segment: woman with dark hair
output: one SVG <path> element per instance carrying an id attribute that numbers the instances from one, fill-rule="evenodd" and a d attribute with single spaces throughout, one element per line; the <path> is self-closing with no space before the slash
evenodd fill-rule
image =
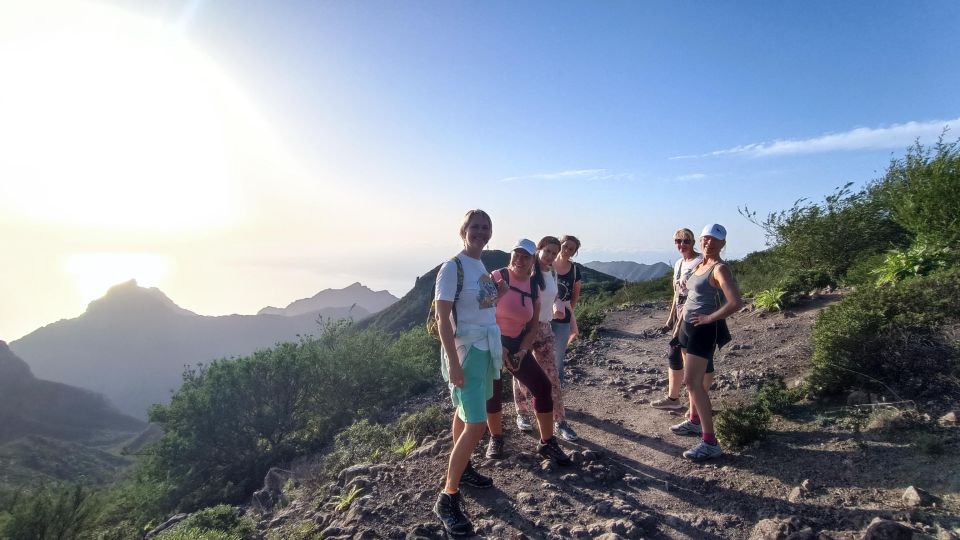
<path id="1" fill-rule="evenodd" d="M 565 355 L 568 345 L 576 337 L 574 309 L 579 299 L 581 287 L 581 276 L 578 267 L 572 260 L 582 244 L 575 236 L 566 235 L 561 238 L 561 250 L 553 265 L 557 276 L 558 287 L 557 308 L 562 315 L 554 317 L 552 324 L 556 339 L 557 370 L 562 383 L 564 379 L 563 368 Z"/>
<path id="2" fill-rule="evenodd" d="M 488 214 L 481 210 L 471 210 L 465 215 L 459 231 L 464 248 L 458 255 L 442 265 L 436 278 L 435 303 L 438 331 L 441 343 L 441 372 L 449 386 L 455 410 L 452 423 L 453 446 L 449 457 L 444 488 L 438 496 L 434 509 L 447 533 L 457 536 L 473 534 L 473 525 L 462 510 L 463 502 L 459 490 L 460 484 L 481 488 L 491 488 L 493 480 L 475 471 L 469 459 L 485 432 L 486 402 L 492 395 L 495 379 L 499 379 L 502 357 L 500 330 L 496 320 L 495 303 L 502 292 L 486 269 L 480 257 L 492 234 L 492 222 Z"/>
<path id="3" fill-rule="evenodd" d="M 546 236 L 538 242 L 534 270 L 533 281 L 539 289 L 540 309 L 538 313 L 538 328 L 536 337 L 533 342 L 533 356 L 550 381 L 553 401 L 554 428 L 565 440 L 572 441 L 577 439 L 576 433 L 566 423 L 561 386 L 556 368 L 555 337 L 551 322 L 556 313 L 554 304 L 558 291 L 556 274 L 552 267 L 561 247 L 560 240 L 552 236 Z M 517 411 L 517 427 L 523 431 L 530 431 L 532 427 L 529 418 L 532 410 L 531 405 L 532 397 L 528 389 L 515 378 L 513 386 L 515 403 Z"/>
<path id="4" fill-rule="evenodd" d="M 675 434 L 701 436 L 702 440 L 698 445 L 683 453 L 684 457 L 696 461 L 711 459 L 723 454 L 717 441 L 713 425 L 712 408 L 708 393 L 704 386 L 704 378 L 707 371 L 712 366 L 715 350 L 729 340 L 725 319 L 737 311 L 742 305 L 739 289 L 729 266 L 721 259 L 720 254 L 726 243 L 726 230 L 721 224 L 706 225 L 701 233 L 703 259 L 687 279 L 688 296 L 682 310 L 682 321 L 677 331 L 682 354 L 684 369 L 684 382 L 690 395 L 690 408 L 687 420 L 670 428 Z"/>
<path id="5" fill-rule="evenodd" d="M 681 256 L 674 265 L 673 274 L 673 298 L 667 321 L 660 331 L 673 334 L 680 321 L 680 317 L 687 294 L 686 282 L 695 267 L 702 261 L 702 257 L 695 249 L 696 243 L 693 232 L 686 228 L 680 228 L 674 234 L 674 243 Z M 669 410 L 676 410 L 683 409 L 684 405 L 679 398 L 680 392 L 683 382 L 683 363 L 679 344 L 674 343 L 669 347 L 668 360 L 668 391 L 667 396 L 653 402 L 651 406 L 658 409 Z M 712 384 L 713 376 L 713 370 L 711 365 L 705 376 L 704 383 L 707 389 Z"/>
<path id="6" fill-rule="evenodd" d="M 500 284 L 506 284 L 507 291 L 499 300 L 496 307 L 496 320 L 501 329 L 504 363 L 515 379 L 528 389 L 533 397 L 533 405 L 540 434 L 540 441 L 537 448 L 538 454 L 563 466 L 570 465 L 572 460 L 563 452 L 554 436 L 553 413 L 554 406 L 550 381 L 532 355 L 532 347 L 537 335 L 540 308 L 539 289 L 531 278 L 536 247 L 530 239 L 520 239 L 512 250 L 509 266 L 492 273 L 492 277 Z M 499 379 L 494 382 L 493 396 L 487 401 L 487 422 L 491 435 L 487 456 L 501 458 L 503 449 L 502 418 L 502 383 Z"/>

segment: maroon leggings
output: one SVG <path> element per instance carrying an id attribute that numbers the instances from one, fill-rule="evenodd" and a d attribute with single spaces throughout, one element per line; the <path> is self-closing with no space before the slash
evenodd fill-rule
<path id="1" fill-rule="evenodd" d="M 532 396 L 534 410 L 538 413 L 553 413 L 553 402 L 551 394 L 551 383 L 532 355 L 532 351 L 528 351 L 526 355 L 521 361 L 518 370 L 512 373 L 513 377 L 529 389 Z M 486 406 L 487 413 L 497 413 L 502 411 L 502 379 L 494 379 L 494 395 L 487 401 Z M 502 344 L 510 355 L 516 353 L 519 349 L 523 334 L 513 338 L 506 336 L 502 336 Z"/>

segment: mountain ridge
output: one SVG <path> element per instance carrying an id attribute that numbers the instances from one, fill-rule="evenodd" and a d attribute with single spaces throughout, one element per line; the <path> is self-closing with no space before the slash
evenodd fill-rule
<path id="1" fill-rule="evenodd" d="M 46 325 L 9 344 L 10 349 L 20 357 L 30 358 L 30 368 L 37 377 L 91 390 L 106 395 L 121 411 L 145 420 L 147 408 L 152 404 L 166 402 L 171 392 L 181 384 L 184 366 L 210 362 L 216 359 L 247 355 L 280 342 L 297 340 L 299 336 L 320 333 L 324 320 L 365 317 L 368 313 L 361 308 L 336 307 L 294 316 L 268 315 L 238 315 L 204 316 L 182 308 L 158 289 L 139 287 L 134 279 L 110 288 L 105 296 L 93 301 L 80 316 Z"/>
<path id="2" fill-rule="evenodd" d="M 375 291 L 363 285 L 359 281 L 341 289 L 327 288 L 308 298 L 299 299 L 290 303 L 284 308 L 279 308 L 268 306 L 258 311 L 258 315 L 272 315 L 295 316 L 322 310 L 326 308 L 344 307 L 350 308 L 356 306 L 365 311 L 364 316 L 378 312 L 388 307 L 399 300 L 386 290 Z"/>
<path id="3" fill-rule="evenodd" d="M 597 261 L 592 261 L 583 264 L 587 267 L 610 275 L 629 282 L 640 282 L 656 279 L 668 274 L 672 271 L 672 267 L 664 262 L 660 262 L 649 265 L 632 261 L 611 261 L 607 262 Z"/>

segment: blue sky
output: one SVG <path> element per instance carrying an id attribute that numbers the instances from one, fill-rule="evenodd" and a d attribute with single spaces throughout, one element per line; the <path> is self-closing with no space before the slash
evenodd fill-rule
<path id="1" fill-rule="evenodd" d="M 537 200 L 532 214 L 563 231 L 578 232 L 584 220 L 600 220 L 616 239 L 589 234 L 585 256 L 594 245 L 629 252 L 663 249 L 662 234 L 675 223 L 696 226 L 718 219 L 736 230 L 730 250 L 740 254 L 763 246 L 758 231 L 736 214 L 736 206 L 747 203 L 761 211 L 781 209 L 800 197 L 818 197 L 849 181 L 862 183 L 881 174 L 890 158 L 899 155 L 916 134 L 878 136 L 884 143 L 848 151 L 826 144 L 821 151 L 762 156 L 745 153 L 676 159 L 777 140 L 809 140 L 862 128 L 881 130 L 900 124 L 944 121 L 960 117 L 958 62 L 960 6 L 950 2 L 885 3 L 859 2 L 705 4 L 701 3 L 305 2 L 264 9 L 262 4 L 202 2 L 186 32 L 224 63 L 257 97 L 303 160 L 335 165 L 354 188 L 377 193 L 390 184 L 434 196 L 439 205 L 477 205 L 519 214 L 525 205 L 503 200 L 502 187 L 518 201 Z M 497 180 L 517 179 L 497 187 Z"/>
<path id="2" fill-rule="evenodd" d="M 670 261 L 675 257 L 670 238 L 677 226 L 727 225 L 729 258 L 764 248 L 762 232 L 736 212 L 745 203 L 762 215 L 788 207 L 800 197 L 818 199 L 851 180 L 859 186 L 876 177 L 916 139 L 932 142 L 948 122 L 960 137 L 960 4 L 953 2 L 385 2 L 270 2 L 197 0 L 149 2 L 39 0 L 10 6 L 0 27 L 0 143 L 20 161 L 0 161 L 0 233 L 10 244 L 0 259 L 9 276 L 0 292 L 14 308 L 0 310 L 0 339 L 12 339 L 57 318 L 75 316 L 110 283 L 132 277 L 161 288 L 184 307 L 206 314 L 248 313 L 358 281 L 402 296 L 420 274 L 458 250 L 457 223 L 467 208 L 484 207 L 494 218 L 493 248 L 508 249 L 518 237 L 576 234 L 584 241 L 579 260 Z"/>

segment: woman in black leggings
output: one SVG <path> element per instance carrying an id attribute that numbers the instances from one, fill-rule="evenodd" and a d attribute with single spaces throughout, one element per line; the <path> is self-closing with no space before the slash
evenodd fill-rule
<path id="1" fill-rule="evenodd" d="M 492 274 L 495 281 L 508 283 L 508 291 L 497 301 L 496 316 L 502 337 L 504 364 L 518 381 L 529 389 L 533 396 L 534 408 L 541 437 L 537 450 L 540 455 L 562 465 L 571 465 L 570 459 L 560 447 L 554 435 L 553 402 L 551 395 L 551 383 L 534 358 L 531 349 L 537 334 L 539 307 L 538 289 L 532 282 L 531 278 L 536 247 L 531 240 L 521 239 L 512 251 L 509 266 Z M 491 458 L 503 457 L 502 406 L 502 379 L 495 379 L 493 397 L 487 401 L 487 421 L 491 436 L 487 454 Z"/>

